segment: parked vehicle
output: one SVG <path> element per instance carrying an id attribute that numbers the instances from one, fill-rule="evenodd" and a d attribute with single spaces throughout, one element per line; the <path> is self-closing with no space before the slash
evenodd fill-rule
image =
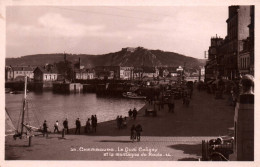
<path id="1" fill-rule="evenodd" d="M 212 139 L 208 141 L 207 142 L 203 140 L 202 143 L 202 158 L 203 160 L 220 161 L 228 161 L 229 159 L 229 155 L 233 153 L 233 148 L 234 138 L 233 134 L 229 134 L 231 135 L 221 136 L 215 139 Z"/>

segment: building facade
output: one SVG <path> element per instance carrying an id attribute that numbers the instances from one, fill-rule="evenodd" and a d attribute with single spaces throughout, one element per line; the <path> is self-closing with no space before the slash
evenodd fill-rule
<path id="1" fill-rule="evenodd" d="M 5 69 L 5 79 L 8 81 L 18 80 L 22 79 L 23 81 L 24 76 L 28 76 L 31 80 L 32 79 L 34 78 L 34 74 L 33 72 L 35 68 L 36 67 L 28 66 L 7 66 Z"/>
<path id="2" fill-rule="evenodd" d="M 120 79 L 129 80 L 133 79 L 133 73 L 134 67 L 120 67 Z"/>
<path id="3" fill-rule="evenodd" d="M 75 71 L 75 79 L 78 80 L 83 80 L 94 79 L 94 74 L 93 70 L 87 69 L 78 69 L 76 70 Z"/>
<path id="4" fill-rule="evenodd" d="M 57 81 L 58 77 L 57 69 L 56 71 L 53 67 L 53 69 L 47 69 L 43 67 L 37 67 L 34 71 L 34 81 L 37 82 L 44 82 L 53 81 Z"/>
<path id="5" fill-rule="evenodd" d="M 222 45 L 224 40 L 216 35 L 216 37 L 212 37 L 210 41 L 210 46 L 208 50 L 208 59 L 206 63 L 205 70 L 205 82 L 209 81 L 210 80 L 215 79 L 220 75 L 222 75 L 224 68 L 222 63 L 221 62 L 223 58 L 223 55 L 220 54 L 220 49 Z"/>
<path id="6" fill-rule="evenodd" d="M 229 6 L 228 19 L 226 20 L 227 26 L 227 35 L 224 39 L 216 37 L 217 38 L 211 38 L 211 44 L 208 51 L 208 58 L 207 62 L 205 66 L 205 82 L 211 79 L 216 79 L 220 77 L 233 80 L 237 78 L 242 74 L 254 73 L 254 11 L 254 6 Z"/>
<path id="7" fill-rule="evenodd" d="M 254 43 L 255 45 L 254 41 L 255 39 L 254 35 L 255 37 L 255 8 L 254 6 L 250 6 L 250 24 L 248 25 L 249 29 L 249 42 L 250 58 L 250 72 L 248 72 L 252 75 L 254 75 L 254 70 L 255 56 L 254 47 L 255 49 Z"/>
<path id="8" fill-rule="evenodd" d="M 242 48 L 243 44 L 243 40 L 245 40 L 248 36 L 249 38 L 249 31 L 248 26 L 250 23 L 250 6 L 230 6 L 229 9 L 229 17 L 226 21 L 227 25 L 227 41 L 224 43 L 227 45 L 227 49 L 225 54 L 224 57 L 224 65 L 225 67 L 224 76 L 229 79 L 234 79 L 238 77 L 239 75 L 239 68 L 238 70 L 239 58 L 240 58 L 239 54 Z"/>
<path id="9" fill-rule="evenodd" d="M 110 79 L 114 79 L 131 80 L 134 76 L 134 67 L 118 66 L 96 66 L 95 69 L 95 77 L 98 78 L 105 78 L 103 77 Z"/>

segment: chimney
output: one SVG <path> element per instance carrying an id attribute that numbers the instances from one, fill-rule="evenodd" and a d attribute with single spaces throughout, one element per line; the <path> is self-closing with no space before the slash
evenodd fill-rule
<path id="1" fill-rule="evenodd" d="M 81 65 L 81 60 L 79 56 L 79 70 Z"/>

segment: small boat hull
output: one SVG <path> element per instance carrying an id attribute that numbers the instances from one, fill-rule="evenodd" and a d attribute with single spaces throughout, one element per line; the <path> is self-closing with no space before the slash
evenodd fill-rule
<path id="1" fill-rule="evenodd" d="M 133 99 L 146 99 L 146 96 L 141 96 L 136 94 L 136 93 L 131 92 L 127 92 L 122 94 L 124 96 L 122 97 Z"/>

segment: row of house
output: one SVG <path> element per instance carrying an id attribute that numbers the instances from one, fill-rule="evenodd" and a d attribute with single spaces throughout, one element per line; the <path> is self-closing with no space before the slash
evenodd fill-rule
<path id="1" fill-rule="evenodd" d="M 155 67 L 133 67 L 111 66 L 98 66 L 92 69 L 88 69 L 83 67 L 74 69 L 74 80 L 87 80 L 96 78 L 101 79 L 116 79 L 129 80 L 145 78 L 145 77 L 150 78 L 165 77 L 169 76 L 172 77 L 179 76 L 183 74 L 188 77 L 194 76 L 198 77 L 200 73 L 199 70 L 191 69 L 184 68 L 180 66 L 178 67 L 159 68 Z M 60 81 L 64 80 L 63 75 L 58 73 L 58 70 L 52 65 L 46 65 L 42 67 L 24 66 L 6 66 L 6 81 L 16 81 L 23 80 L 25 75 L 29 77 L 32 80 L 36 82 Z"/>
<path id="2" fill-rule="evenodd" d="M 36 82 L 41 82 L 56 81 L 60 81 L 64 79 L 63 74 L 59 74 L 57 69 L 55 67 L 46 65 L 46 66 L 41 67 L 39 66 L 35 67 L 29 66 L 7 66 L 5 69 L 5 77 L 6 81 L 19 81 L 24 80 L 24 76 L 28 76 L 28 78 Z M 75 69 L 74 73 L 75 79 L 82 80 L 92 79 L 94 78 L 94 74 L 93 70 L 82 68 L 84 69 Z"/>
<path id="3" fill-rule="evenodd" d="M 215 79 L 221 77 L 232 80 L 238 78 L 242 74 L 250 74 L 254 75 L 254 13 L 254 6 L 229 6 L 229 13 L 227 21 L 226 19 L 227 27 L 227 34 L 225 38 L 221 38 L 216 35 L 216 37 L 212 37 L 210 42 L 210 46 L 208 50 L 208 59 L 205 68 L 205 80 L 206 82 L 211 79 Z"/>
<path id="4" fill-rule="evenodd" d="M 137 68 L 131 67 L 111 66 L 98 66 L 93 69 L 82 68 L 78 68 L 74 69 L 74 79 L 77 80 L 85 80 L 97 78 L 102 79 L 121 79 L 126 80 L 137 79 L 145 77 L 155 77 L 159 76 L 159 71 L 157 68 L 153 67 L 147 67 Z M 51 68 L 47 65 L 42 67 L 22 66 L 7 66 L 5 69 L 5 77 L 6 81 L 19 81 L 24 79 L 24 76 L 27 76 L 32 80 L 36 82 L 55 81 L 60 81 L 64 79 L 63 74 L 59 74 L 56 68 L 52 66 Z"/>

